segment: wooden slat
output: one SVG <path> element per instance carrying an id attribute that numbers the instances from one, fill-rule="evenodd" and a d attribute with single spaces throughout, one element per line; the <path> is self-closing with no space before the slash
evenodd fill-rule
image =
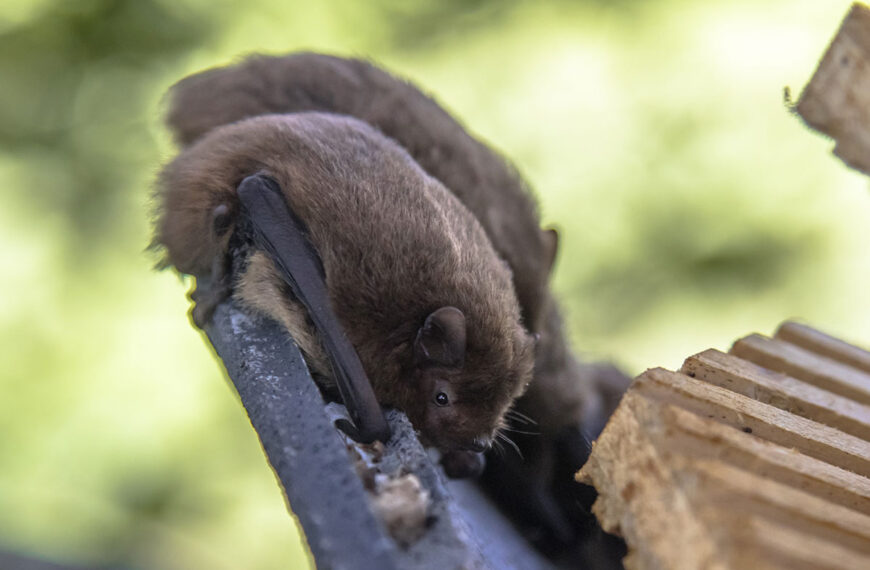
<path id="1" fill-rule="evenodd" d="M 711 507 L 706 518 L 712 525 L 716 523 L 715 512 L 729 510 L 746 515 L 755 514 L 801 533 L 822 538 L 865 555 L 870 554 L 870 517 L 828 502 L 801 491 L 719 461 L 701 460 L 684 456 L 675 456 L 670 459 L 669 464 L 690 502 L 697 505 L 706 504 Z"/>
<path id="2" fill-rule="evenodd" d="M 766 338 L 760 335 L 754 334 L 737 341 L 732 348 L 730 353 L 766 368 L 784 373 L 865 405 L 870 405 L 870 374 L 786 342 Z"/>
<path id="3" fill-rule="evenodd" d="M 716 459 L 811 494 L 821 499 L 870 515 L 870 479 L 803 454 L 794 449 L 778 445 L 672 405 L 652 401 L 639 397 L 633 397 L 628 405 L 656 446 L 703 459 Z"/>
<path id="4" fill-rule="evenodd" d="M 797 416 L 730 391 L 686 376 L 659 368 L 649 370 L 634 381 L 631 389 L 639 392 L 685 408 L 699 415 L 742 429 L 749 429 L 757 436 L 787 447 L 793 447 L 808 455 L 864 476 L 870 474 L 870 443 L 825 425 Z"/>
<path id="5" fill-rule="evenodd" d="M 763 568 L 775 568 L 785 570 L 834 570 L 870 568 L 870 556 L 821 538 L 791 529 L 761 517 L 732 511 L 733 527 L 740 525 L 744 532 L 738 531 L 730 548 L 732 568 L 759 570 Z"/>
<path id="6" fill-rule="evenodd" d="M 806 325 L 794 322 L 785 322 L 778 329 L 774 337 L 813 352 L 821 356 L 835 360 L 852 367 L 870 373 L 870 351 L 849 344 L 812 328 Z"/>
<path id="7" fill-rule="evenodd" d="M 688 358 L 680 369 L 684 374 L 727 389 L 814 421 L 819 422 L 866 440 L 870 440 L 870 406 L 862 405 L 846 398 L 783 374 L 771 371 L 737 357 L 712 349 Z"/>

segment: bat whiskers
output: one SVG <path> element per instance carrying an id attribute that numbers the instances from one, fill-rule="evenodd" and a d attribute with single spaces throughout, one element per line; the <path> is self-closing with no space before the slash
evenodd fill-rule
<path id="1" fill-rule="evenodd" d="M 537 422 L 528 416 L 514 409 L 510 409 L 505 413 L 505 417 L 512 420 L 517 422 L 526 424 L 537 425 Z"/>
<path id="2" fill-rule="evenodd" d="M 500 429 L 509 432 L 516 433 L 526 435 L 532 435 L 536 436 L 541 435 L 539 431 L 530 431 L 517 429 L 513 427 L 506 426 Z"/>
<path id="3" fill-rule="evenodd" d="M 523 455 L 516 443 L 500 430 L 496 432 L 496 441 L 500 441 L 505 443 L 509 445 L 516 451 L 520 458 L 524 460 Z"/>
<path id="4" fill-rule="evenodd" d="M 505 451 L 502 443 L 496 438 L 493 442 L 492 448 L 497 455 L 501 458 L 505 458 Z"/>

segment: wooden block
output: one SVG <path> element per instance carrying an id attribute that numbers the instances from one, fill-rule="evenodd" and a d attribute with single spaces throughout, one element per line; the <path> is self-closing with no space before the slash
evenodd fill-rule
<path id="1" fill-rule="evenodd" d="M 577 478 L 598 488 L 600 496 L 593 509 L 607 531 L 622 534 L 634 549 L 625 563 L 627 568 L 810 568 L 820 559 L 815 553 L 837 554 L 844 561 L 865 561 L 864 540 L 870 529 L 870 517 L 866 513 L 870 499 L 870 480 L 762 440 L 745 433 L 646 396 L 632 389 L 626 396 L 602 436 L 596 441 L 590 461 L 581 470 Z M 775 549 L 748 529 L 765 531 L 773 529 L 798 541 L 810 531 L 817 550 Z M 851 507 L 829 503 L 831 496 Z M 755 520 L 757 528 L 747 527 L 748 519 Z"/>
<path id="2" fill-rule="evenodd" d="M 781 372 L 847 398 L 864 405 L 870 405 L 870 374 L 842 363 L 780 340 L 773 340 L 754 333 L 736 342 L 729 353 L 769 369 Z"/>
<path id="3" fill-rule="evenodd" d="M 783 410 L 832 427 L 870 442 L 870 406 L 866 406 L 778 372 L 774 372 L 737 357 L 712 349 L 688 358 L 683 365 L 680 371 L 689 376 L 733 391 L 763 403 L 770 404 Z"/>
<path id="4" fill-rule="evenodd" d="M 846 164 L 870 175 L 870 9 L 856 2 L 852 7 L 799 100 L 796 109 L 799 114 L 809 126 L 833 138 L 835 142 L 834 154 L 841 158 Z"/>
<path id="5" fill-rule="evenodd" d="M 870 352 L 842 341 L 803 324 L 792 322 L 784 322 L 773 337 L 798 346 L 822 356 L 835 360 L 852 367 L 870 373 Z"/>
<path id="6" fill-rule="evenodd" d="M 768 367 L 711 349 L 687 359 L 680 373 L 653 368 L 635 379 L 576 478 L 596 487 L 600 495 L 592 509 L 607 531 L 623 535 L 630 550 L 624 562 L 627 569 L 713 568 L 744 569 L 835 569 L 870 568 L 870 407 L 845 396 L 843 392 L 862 395 L 864 371 L 841 356 L 855 354 L 835 340 L 809 329 L 795 331 L 811 341 L 805 348 L 756 336 L 737 343 L 735 353 L 743 351 Z M 837 387 L 835 394 L 819 385 Z"/>

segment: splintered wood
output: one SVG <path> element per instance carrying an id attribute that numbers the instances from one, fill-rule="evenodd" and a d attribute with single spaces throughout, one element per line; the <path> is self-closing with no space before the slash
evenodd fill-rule
<path id="1" fill-rule="evenodd" d="M 809 126 L 833 138 L 835 142 L 834 154 L 841 158 L 846 164 L 870 175 L 870 8 L 856 3 L 852 7 L 810 81 L 802 93 L 796 108 L 797 112 Z"/>
<path id="2" fill-rule="evenodd" d="M 870 569 L 870 353 L 797 323 L 784 323 L 772 339 L 753 334 L 736 342 L 728 354 L 711 349 L 688 358 L 679 372 L 653 368 L 636 379 L 594 446 L 589 460 L 576 478 L 596 487 L 600 495 L 593 509 L 605 530 L 623 536 L 630 549 L 624 565 L 631 569 L 726 569 L 807 568 Z"/>

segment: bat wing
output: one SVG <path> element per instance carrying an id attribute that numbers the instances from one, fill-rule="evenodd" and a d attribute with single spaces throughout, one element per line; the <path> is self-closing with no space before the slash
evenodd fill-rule
<path id="1" fill-rule="evenodd" d="M 368 443 L 375 440 L 388 441 L 390 431 L 359 358 L 331 307 L 327 291 L 324 272 L 319 255 L 308 239 L 304 223 L 295 216 L 289 207 L 277 182 L 264 175 L 253 175 L 244 179 L 238 187 L 238 195 L 243 207 L 243 214 L 250 225 L 254 244 L 267 253 L 275 263 L 282 277 L 290 287 L 296 297 L 306 308 L 330 360 L 340 394 L 350 414 L 354 425 L 344 422 L 340 427 L 357 441 Z"/>

